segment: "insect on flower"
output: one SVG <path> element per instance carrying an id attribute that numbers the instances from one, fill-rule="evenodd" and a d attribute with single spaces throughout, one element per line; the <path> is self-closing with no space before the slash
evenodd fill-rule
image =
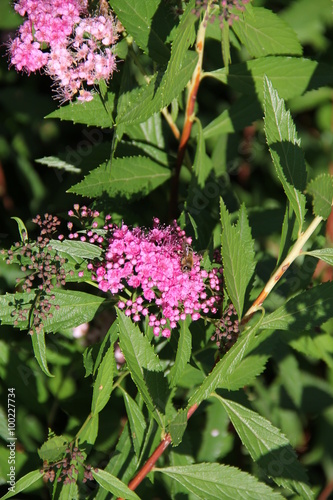
<path id="1" fill-rule="evenodd" d="M 194 262 L 193 259 L 193 251 L 192 249 L 187 243 L 183 242 L 183 247 L 181 261 L 181 268 L 182 272 L 188 272 L 192 270 Z"/>

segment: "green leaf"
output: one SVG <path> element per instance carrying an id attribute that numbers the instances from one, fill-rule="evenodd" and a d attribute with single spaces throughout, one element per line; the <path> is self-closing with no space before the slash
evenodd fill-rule
<path id="1" fill-rule="evenodd" d="M 49 156 L 41 158 L 33 160 L 35 161 L 35 162 L 40 164 L 45 165 L 51 168 L 57 168 L 57 169 L 66 171 L 74 173 L 80 173 L 81 169 L 74 166 L 74 165 L 60 159 L 54 156 Z"/>
<path id="2" fill-rule="evenodd" d="M 302 55 L 302 47 L 298 40 L 296 33 L 292 30 L 290 26 L 276 14 L 269 10 L 259 7 L 253 7 L 249 10 L 246 10 L 243 14 L 239 16 L 239 20 L 232 25 L 232 29 L 251 55 L 256 58 L 271 55 L 293 55 L 298 56 Z"/>
<path id="3" fill-rule="evenodd" d="M 63 106 L 46 116 L 46 118 L 58 118 L 61 120 L 65 120 L 83 124 L 90 126 L 95 126 L 101 128 L 111 128 L 113 124 L 112 116 L 107 107 L 104 103 L 100 95 L 96 94 L 92 100 L 88 102 L 79 102 L 71 103 L 65 106 Z M 113 109 L 115 95 L 111 93 L 108 93 L 108 107 Z"/>
<path id="4" fill-rule="evenodd" d="M 137 45 L 147 54 L 153 59 L 160 63 L 166 62 L 169 58 L 170 53 L 161 36 L 161 28 L 159 20 L 159 15 L 158 11 L 160 0 L 151 0 L 148 2 L 142 2 L 142 0 L 114 0 L 112 3 L 112 8 L 120 21 L 127 31 L 134 39 Z M 167 14 L 166 9 L 163 14 Z"/>
<path id="5" fill-rule="evenodd" d="M 92 414 L 94 415 L 100 412 L 105 406 L 108 402 L 112 391 L 115 363 L 113 343 L 112 342 L 104 356 L 99 366 L 96 379 L 94 383 L 91 410 Z"/>
<path id="6" fill-rule="evenodd" d="M 220 27 L 220 32 L 222 51 L 222 56 L 224 65 L 227 72 L 228 72 L 229 68 L 229 64 L 231 63 L 230 48 L 230 27 L 227 21 L 224 18 L 223 22 L 223 26 L 222 30 Z"/>
<path id="7" fill-rule="evenodd" d="M 132 441 L 130 437 L 128 421 L 124 427 L 121 434 L 114 453 L 105 468 L 105 472 L 108 472 L 126 482 L 130 481 L 138 467 L 138 460 L 136 455 L 133 451 Z M 99 488 L 96 496 L 96 500 L 105 500 L 108 496 L 106 490 Z"/>
<path id="8" fill-rule="evenodd" d="M 179 410 L 176 416 L 169 425 L 168 428 L 169 432 L 171 436 L 173 446 L 177 446 L 181 443 L 183 435 L 186 429 L 187 425 L 187 411 L 186 409 L 182 409 L 180 410 Z"/>
<path id="9" fill-rule="evenodd" d="M 192 395 L 188 403 L 188 408 L 195 404 L 199 405 L 203 401 L 210 397 L 217 388 L 225 388 L 229 390 L 233 390 L 234 374 L 244 358 L 251 350 L 254 345 L 254 337 L 260 326 L 262 319 L 261 317 L 257 323 L 250 328 L 247 329 L 234 345 L 220 361 L 215 366 L 200 386 Z"/>
<path id="10" fill-rule="evenodd" d="M 57 240 L 50 240 L 50 246 L 59 253 L 64 253 L 69 255 L 74 258 L 87 259 L 92 260 L 101 257 L 102 249 L 96 245 L 87 242 L 81 241 L 65 240 L 61 241 Z"/>
<path id="11" fill-rule="evenodd" d="M 64 455 L 66 451 L 68 444 L 67 440 L 62 436 L 53 436 L 45 442 L 43 444 L 38 450 L 38 454 L 43 462 L 45 459 L 48 463 L 55 462 L 61 459 Z"/>
<path id="12" fill-rule="evenodd" d="M 313 196 L 313 211 L 316 216 L 321 216 L 325 221 L 330 214 L 332 209 L 333 195 L 333 176 L 327 173 L 318 176 L 309 183 L 307 187 L 307 192 Z"/>
<path id="13" fill-rule="evenodd" d="M 303 292 L 297 295 L 288 301 L 272 313 L 264 317 L 261 328 L 284 330 L 288 330 L 293 332 L 313 329 L 315 327 L 319 326 L 332 317 L 333 303 L 333 288 L 331 283 L 324 283 Z"/>
<path id="14" fill-rule="evenodd" d="M 14 491 L 10 491 L 9 492 L 2 496 L 0 500 L 6 500 L 14 496 L 17 498 L 18 492 L 19 494 L 22 490 L 23 491 L 42 478 L 43 474 L 41 474 L 39 468 L 38 470 L 32 471 L 27 474 L 16 482 Z"/>
<path id="15" fill-rule="evenodd" d="M 317 258 L 327 263 L 332 266 L 333 266 L 333 248 L 323 248 L 325 249 L 313 250 L 315 251 L 303 252 L 307 255 L 309 255 Z"/>
<path id="16" fill-rule="evenodd" d="M 207 73 L 206 76 L 214 77 L 223 83 L 228 84 L 233 90 L 238 91 L 247 95 L 257 95 L 260 101 L 263 101 L 263 82 L 265 75 L 269 79 L 281 98 L 286 100 L 301 95 L 307 90 L 315 89 L 326 85 L 330 85 L 333 81 L 333 67 L 307 59 L 302 58 L 278 56 L 269 56 L 247 61 L 243 63 L 231 65 L 228 74 L 224 68 Z"/>
<path id="17" fill-rule="evenodd" d="M 129 489 L 127 485 L 111 474 L 103 470 L 99 469 L 96 472 L 96 469 L 93 469 L 92 472 L 94 479 L 106 490 L 110 492 L 117 497 L 121 497 L 127 500 L 140 500 L 140 497 L 137 496 L 136 493 Z"/>
<path id="18" fill-rule="evenodd" d="M 139 457 L 142 445 L 144 440 L 146 427 L 146 422 L 142 412 L 138 405 L 131 397 L 127 392 L 123 392 L 124 401 L 125 403 L 127 416 L 128 418 L 131 431 L 131 437 L 133 442 L 133 446 L 137 457 Z"/>
<path id="19" fill-rule="evenodd" d="M 17 223 L 19 231 L 21 241 L 25 244 L 28 240 L 28 232 L 26 227 L 24 223 L 20 218 L 16 217 L 11 217 L 11 219 L 15 220 Z"/>
<path id="20" fill-rule="evenodd" d="M 187 50 L 191 46 L 194 44 L 196 35 L 195 26 L 197 19 L 193 12 L 195 4 L 195 0 L 190 0 L 186 7 L 176 31 L 175 37 L 172 46 L 171 56 L 162 82 L 163 90 L 163 98 L 164 106 L 170 103 L 174 97 L 177 97 L 179 92 L 183 89 L 191 77 L 197 61 L 197 55 L 195 52 L 191 54 L 192 64 L 193 64 L 191 73 L 186 72 L 188 78 L 183 87 L 175 93 L 174 88 L 179 89 L 178 79 L 184 71 L 184 65 L 189 56 Z M 183 75 L 182 82 L 185 79 Z"/>
<path id="21" fill-rule="evenodd" d="M 50 372 L 48 366 L 46 355 L 45 333 L 42 331 L 38 332 L 38 334 L 35 330 L 31 336 L 33 349 L 35 357 L 41 369 L 46 375 L 50 377 L 55 377 Z"/>
<path id="22" fill-rule="evenodd" d="M 300 232 L 304 221 L 306 199 L 302 192 L 305 188 L 306 184 L 306 170 L 303 152 L 300 147 L 300 142 L 297 137 L 296 129 L 289 111 L 286 111 L 283 100 L 278 95 L 271 82 L 265 77 L 264 86 L 265 131 L 271 155 L 278 177 L 280 181 L 297 218 Z"/>
<path id="23" fill-rule="evenodd" d="M 99 424 L 99 415 L 97 412 L 96 414 L 91 416 L 89 419 L 81 429 L 79 435 L 80 444 L 81 443 L 86 443 L 84 444 L 94 445 L 95 442 L 98 436 Z"/>
<path id="24" fill-rule="evenodd" d="M 133 195 L 138 195 L 145 196 L 169 179 L 171 175 L 170 170 L 161 166 L 147 157 L 135 157 L 117 158 L 113 159 L 112 164 L 104 164 L 92 171 L 84 180 L 70 188 L 68 191 L 91 198 L 101 196 L 105 193 L 111 197 L 122 196 L 129 200 Z"/>
<path id="25" fill-rule="evenodd" d="M 224 271 L 224 277 L 229 296 L 236 309 L 239 318 L 241 318 L 243 310 L 246 290 L 254 271 L 254 241 L 252 238 L 245 207 L 246 206 L 242 205 L 239 212 L 239 219 L 236 226 L 231 224 L 231 218 L 221 198 L 221 214 L 222 234 L 221 238 L 222 242 L 222 255 Z"/>
<path id="26" fill-rule="evenodd" d="M 279 485 L 288 489 L 298 494 L 301 498 L 312 499 L 313 495 L 307 483 L 307 475 L 298 460 L 295 452 L 285 436 L 265 418 L 239 404 L 216 395 L 216 396 L 227 412 L 232 423 L 242 442 L 247 449 L 253 459 L 257 462 L 261 469 Z"/>
<path id="27" fill-rule="evenodd" d="M 137 387 L 147 407 L 154 417 L 160 427 L 164 427 L 163 417 L 156 405 L 160 402 L 153 399 L 149 386 L 154 383 L 152 379 L 157 372 L 162 372 L 163 369 L 159 359 L 156 355 L 153 348 L 146 337 L 142 334 L 138 327 L 127 317 L 121 311 L 117 310 L 119 329 L 119 344 L 125 358 L 133 380 Z"/>
<path id="28" fill-rule="evenodd" d="M 70 482 L 72 483 L 63 484 L 60 492 L 59 499 L 60 500 L 75 500 L 79 498 L 79 493 L 78 486 L 77 482 Z"/>
<path id="29" fill-rule="evenodd" d="M 256 100 L 250 99 L 246 96 L 241 97 L 227 109 L 222 112 L 218 117 L 210 122 L 203 130 L 203 135 L 205 139 L 216 136 L 216 135 L 232 133 L 239 130 L 243 130 L 247 126 L 251 125 L 255 121 L 261 118 L 263 114 L 261 107 Z"/>
<path id="30" fill-rule="evenodd" d="M 189 329 L 189 320 L 187 319 L 181 322 L 180 332 L 177 351 L 175 362 L 171 369 L 168 377 L 169 381 L 171 387 L 175 387 L 178 383 L 178 382 L 182 377 L 187 364 L 190 359 L 191 353 L 192 342 L 192 338 L 191 333 Z"/>
<path id="31" fill-rule="evenodd" d="M 268 486 L 260 482 L 254 477 L 236 468 L 214 463 L 204 463 L 192 465 L 162 468 L 155 468 L 155 472 L 159 472 L 172 478 L 184 486 L 190 492 L 202 499 L 209 500 L 234 499 L 242 498 L 242 500 L 256 500 L 260 498 L 279 500 L 283 498 L 279 493 L 275 492 Z"/>
<path id="32" fill-rule="evenodd" d="M 184 55 L 181 63 L 178 68 L 177 79 L 172 73 L 172 79 L 167 70 L 162 70 L 154 74 L 151 78 L 148 84 L 125 93 L 121 96 L 118 108 L 117 125 L 134 124 L 144 122 L 164 107 L 170 104 L 173 99 L 177 98 L 188 82 L 191 77 L 197 62 L 197 53 L 188 51 Z"/>

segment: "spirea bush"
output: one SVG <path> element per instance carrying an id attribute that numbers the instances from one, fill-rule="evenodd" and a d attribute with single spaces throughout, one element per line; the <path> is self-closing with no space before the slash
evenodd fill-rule
<path id="1" fill-rule="evenodd" d="M 3 498 L 98 499 L 263 499 L 296 498 L 325 500 L 332 493 L 333 399 L 332 380 L 333 354 L 332 331 L 333 292 L 332 169 L 333 134 L 332 123 L 332 13 L 330 0 L 293 2 L 198 0 L 69 0 L 17 0 L 10 8 L 13 16 L 4 17 L 4 46 L 10 71 L 2 103 L 6 108 L 5 131 L 0 144 L 0 182 L 4 227 L 0 267 L 1 276 L 0 317 L 1 430 L 0 477 Z M 56 98 L 46 116 L 47 130 L 34 121 L 46 94 Z"/>

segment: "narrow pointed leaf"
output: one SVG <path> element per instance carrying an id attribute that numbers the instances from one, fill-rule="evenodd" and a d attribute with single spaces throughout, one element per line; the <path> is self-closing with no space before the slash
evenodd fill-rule
<path id="1" fill-rule="evenodd" d="M 6 500 L 15 496 L 17 499 L 17 495 L 22 491 L 23 491 L 43 477 L 43 474 L 41 474 L 39 469 L 30 472 L 23 477 L 18 480 L 15 485 L 15 489 L 13 492 L 11 491 L 2 496 L 0 500 Z"/>
<path id="2" fill-rule="evenodd" d="M 192 338 L 191 333 L 189 329 L 188 320 L 186 320 L 181 322 L 180 333 L 176 357 L 175 362 L 170 371 L 169 378 L 170 383 L 171 387 L 176 386 L 178 382 L 181 378 L 191 355 Z"/>
<path id="3" fill-rule="evenodd" d="M 163 427 L 163 418 L 156 405 L 160 402 L 154 399 L 149 388 L 150 383 L 153 387 L 154 382 L 152 379 L 157 372 L 162 372 L 162 367 L 160 362 L 147 338 L 142 334 L 137 326 L 133 324 L 131 320 L 118 310 L 119 338 L 119 344 L 125 358 L 133 380 L 137 387 L 147 407 L 157 421 L 158 425 Z"/>
<path id="4" fill-rule="evenodd" d="M 221 239 L 222 241 L 222 257 L 224 269 L 224 277 L 229 295 L 233 304 L 235 307 L 239 318 L 241 318 L 243 310 L 246 290 L 254 271 L 254 242 L 252 238 L 247 216 L 244 205 L 241 208 L 239 214 L 239 220 L 236 226 L 232 225 L 230 216 L 224 204 L 223 200 L 221 200 L 221 222 L 223 230 Z"/>
<path id="5" fill-rule="evenodd" d="M 50 373 L 48 366 L 46 355 L 45 333 L 41 330 L 38 334 L 35 330 L 31 336 L 33 349 L 35 357 L 41 369 L 47 376 L 51 377 L 55 376 Z"/>
<path id="6" fill-rule="evenodd" d="M 46 116 L 46 118 L 58 118 L 62 120 L 72 121 L 74 123 L 79 123 L 91 126 L 95 126 L 101 128 L 111 128 L 113 124 L 113 119 L 109 108 L 113 108 L 115 96 L 114 94 L 108 93 L 108 110 L 100 95 L 96 94 L 92 100 L 88 102 L 81 102 L 71 103 L 65 106 L 63 106 Z"/>
<path id="7" fill-rule="evenodd" d="M 98 414 L 104 407 L 108 403 L 111 393 L 113 385 L 113 380 L 115 364 L 114 351 L 112 342 L 104 356 L 102 361 L 99 366 L 96 379 L 94 383 L 92 402 L 91 409 L 93 415 Z"/>
<path id="8" fill-rule="evenodd" d="M 306 472 L 298 461 L 296 454 L 286 437 L 275 427 L 267 420 L 258 414 L 235 402 L 217 396 L 227 412 L 231 421 L 244 445 L 247 449 L 252 457 L 264 471 L 271 478 L 279 485 L 284 487 L 298 494 L 301 498 L 312 499 L 313 495 L 309 487 Z"/>
<path id="9" fill-rule="evenodd" d="M 236 382 L 238 382 L 238 378 L 237 369 L 246 355 L 253 347 L 255 335 L 259 328 L 262 318 L 260 318 L 256 324 L 243 333 L 243 335 L 228 352 L 215 366 L 211 373 L 206 377 L 201 385 L 194 393 L 191 397 L 188 403 L 188 408 L 195 404 L 199 405 L 203 401 L 207 399 L 218 388 L 225 388 L 229 390 L 233 390 L 233 382 L 234 384 L 233 374 L 236 373 Z M 252 381 L 252 375 L 251 373 L 248 379 Z"/>
<path id="10" fill-rule="evenodd" d="M 257 500 L 261 498 L 276 500 L 284 498 L 279 493 L 275 492 L 268 486 L 260 482 L 254 477 L 236 468 L 214 463 L 203 463 L 185 466 L 169 467 L 162 469 L 155 469 L 155 471 L 165 474 L 178 482 L 182 485 L 190 492 L 199 498 L 207 500 L 235 499 L 242 498 L 242 500 Z"/>
<path id="11" fill-rule="evenodd" d="M 142 412 L 138 405 L 131 397 L 128 393 L 124 392 L 123 395 L 130 427 L 131 431 L 131 437 L 133 442 L 133 446 L 137 457 L 139 457 L 145 434 L 146 426 L 146 422 Z"/>
<path id="12" fill-rule="evenodd" d="M 117 497 L 121 497 L 127 500 L 140 500 L 140 497 L 137 496 L 136 493 L 129 489 L 127 485 L 126 485 L 116 477 L 109 473 L 103 470 L 99 469 L 96 472 L 96 469 L 93 469 L 92 472 L 94 479 L 106 490 L 110 492 Z"/>
<path id="13" fill-rule="evenodd" d="M 266 78 L 264 84 L 265 133 L 273 162 L 279 179 L 298 220 L 299 230 L 301 230 L 303 224 L 305 213 L 305 197 L 302 192 L 305 188 L 307 175 L 303 153 L 300 147 L 300 142 L 297 137 L 296 129 L 290 114 L 285 108 L 284 102 L 279 97 L 271 82 Z"/>

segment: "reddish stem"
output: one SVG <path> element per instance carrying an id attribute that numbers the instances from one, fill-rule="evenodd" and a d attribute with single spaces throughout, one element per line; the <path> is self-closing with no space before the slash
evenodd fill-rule
<path id="1" fill-rule="evenodd" d="M 168 432 L 164 438 L 144 465 L 137 474 L 130 482 L 128 486 L 133 492 L 153 468 L 159 458 L 167 448 L 170 444 L 172 440 L 171 436 Z M 187 421 L 191 417 L 198 407 L 199 405 L 195 404 L 189 408 L 187 415 Z M 118 500 L 123 500 L 122 498 L 118 498 Z"/>

